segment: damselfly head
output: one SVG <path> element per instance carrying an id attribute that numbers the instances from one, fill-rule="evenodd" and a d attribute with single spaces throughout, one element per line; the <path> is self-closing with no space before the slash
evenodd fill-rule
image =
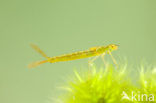
<path id="1" fill-rule="evenodd" d="M 114 44 L 110 44 L 109 47 L 111 50 L 117 50 L 118 49 L 118 45 Z"/>

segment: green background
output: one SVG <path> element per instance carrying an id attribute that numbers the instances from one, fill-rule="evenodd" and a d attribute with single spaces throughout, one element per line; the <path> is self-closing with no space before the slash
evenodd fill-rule
<path id="1" fill-rule="evenodd" d="M 150 63 L 155 64 L 156 58 L 156 0 L 0 0 L 0 103 L 43 103 L 52 102 L 53 97 L 59 93 L 57 87 L 64 84 L 66 80 L 73 73 L 73 69 L 85 66 L 87 67 L 87 59 L 52 64 L 46 63 L 34 69 L 28 69 L 27 65 L 34 61 L 43 60 L 45 59 L 32 49 L 29 45 L 31 43 L 35 43 L 45 51 L 48 56 L 54 56 L 81 50 L 85 50 L 93 46 L 106 45 L 113 43 L 120 45 L 119 50 L 113 52 L 116 58 L 126 57 L 130 63 L 134 63 L 139 64 L 142 59 L 146 60 Z"/>

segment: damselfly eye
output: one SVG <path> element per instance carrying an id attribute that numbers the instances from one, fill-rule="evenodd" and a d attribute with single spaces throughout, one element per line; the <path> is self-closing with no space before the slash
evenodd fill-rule
<path id="1" fill-rule="evenodd" d="M 113 45 L 112 47 L 115 51 L 116 49 L 117 51 L 118 47 L 117 45 Z"/>
<path id="2" fill-rule="evenodd" d="M 115 45 L 110 46 L 114 49 L 115 47 Z"/>

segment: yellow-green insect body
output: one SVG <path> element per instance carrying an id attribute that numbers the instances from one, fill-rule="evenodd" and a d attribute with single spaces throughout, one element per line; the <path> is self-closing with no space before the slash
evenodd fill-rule
<path id="1" fill-rule="evenodd" d="M 48 62 L 52 63 L 59 62 L 68 61 L 80 59 L 85 58 L 94 57 L 92 56 L 97 56 L 101 55 L 105 53 L 111 53 L 111 51 L 115 50 L 119 47 L 117 45 L 113 44 L 106 46 L 101 46 L 90 48 L 89 50 L 76 52 L 74 53 L 64 55 L 52 57 L 47 57 L 45 53 L 39 49 L 36 45 L 30 45 L 41 54 L 43 54 L 41 55 L 45 57 L 48 59 L 40 62 L 38 62 L 34 63 L 28 66 L 30 67 L 34 67 L 40 64 Z"/>

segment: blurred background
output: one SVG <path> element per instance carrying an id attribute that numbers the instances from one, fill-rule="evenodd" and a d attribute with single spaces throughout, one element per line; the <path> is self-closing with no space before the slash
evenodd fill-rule
<path id="1" fill-rule="evenodd" d="M 154 0 L 43 0 L 0 0 L 0 103 L 46 103 L 53 97 L 58 94 L 56 87 L 64 84 L 66 78 L 73 74 L 73 68 L 87 67 L 88 59 L 83 59 L 74 61 L 51 64 L 47 63 L 40 66 L 34 69 L 28 69 L 27 66 L 30 62 L 44 60 L 44 58 L 30 47 L 30 43 L 36 44 L 49 56 L 55 56 L 59 55 L 87 49 L 94 46 L 98 46 L 112 44 L 112 43 L 120 45 L 118 50 L 113 52 L 114 58 L 122 58 L 126 57 L 129 64 L 139 64 L 141 60 L 145 59 L 149 64 L 155 64 L 156 58 L 156 1 Z M 108 55 L 105 59 L 110 58 Z"/>

